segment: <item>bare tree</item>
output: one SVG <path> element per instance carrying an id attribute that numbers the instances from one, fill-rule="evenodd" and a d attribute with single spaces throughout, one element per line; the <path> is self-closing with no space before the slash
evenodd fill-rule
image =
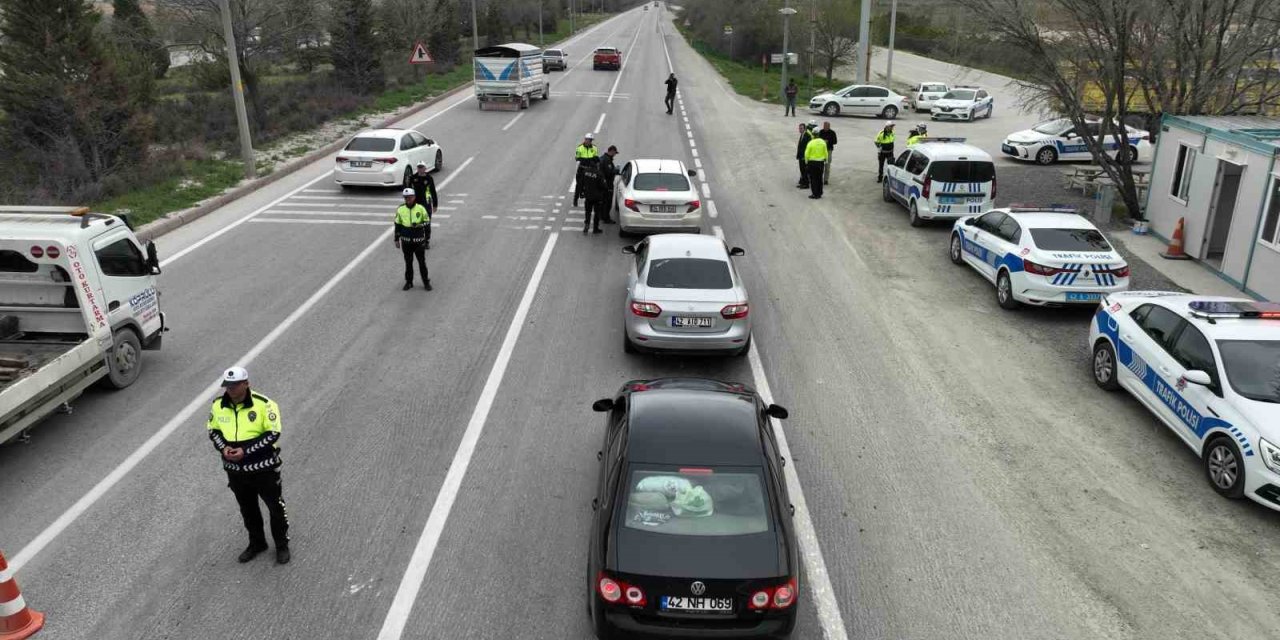
<path id="1" fill-rule="evenodd" d="M 813 26 L 816 36 L 816 51 L 813 52 L 817 59 L 817 63 L 825 70 L 826 80 L 831 82 L 835 67 L 853 63 L 856 50 L 856 41 L 854 37 L 858 28 L 857 21 L 859 14 L 852 0 L 818 0 L 817 5 L 817 19 Z"/>

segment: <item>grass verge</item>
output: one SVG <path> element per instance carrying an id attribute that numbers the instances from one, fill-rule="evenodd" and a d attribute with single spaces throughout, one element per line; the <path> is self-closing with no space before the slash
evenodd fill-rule
<path id="1" fill-rule="evenodd" d="M 677 28 L 694 49 L 708 61 L 729 83 L 732 88 L 739 94 L 757 101 L 782 105 L 784 101 L 781 91 L 781 65 L 770 64 L 767 69 L 762 65 L 744 63 L 731 59 L 695 37 L 677 21 Z M 800 90 L 797 101 L 797 110 L 807 107 L 807 96 L 817 95 L 830 90 L 842 88 L 854 83 L 837 77 L 828 82 L 824 75 L 815 75 L 812 89 L 807 88 L 807 76 L 794 74 L 801 69 L 789 69 L 790 77 L 795 78 Z"/>
<path id="2" fill-rule="evenodd" d="M 170 212 L 187 208 L 204 199 L 220 194 L 226 189 L 236 185 L 244 177 L 243 165 L 239 162 L 220 160 L 201 160 L 185 162 L 179 175 L 95 204 L 93 208 L 98 211 L 129 213 L 130 223 L 136 227 L 159 218 Z"/>

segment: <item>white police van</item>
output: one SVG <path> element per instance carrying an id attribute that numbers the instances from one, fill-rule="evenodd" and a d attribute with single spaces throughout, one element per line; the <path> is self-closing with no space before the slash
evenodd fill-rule
<path id="1" fill-rule="evenodd" d="M 943 138 L 926 138 L 904 151 L 890 164 L 885 166 L 885 179 L 882 184 L 884 202 L 897 201 L 908 209 L 911 226 L 921 226 L 925 220 L 942 219 L 951 220 L 991 210 L 996 192 L 995 166 L 990 155 L 976 147 L 965 143 L 965 138 Z"/>
<path id="2" fill-rule="evenodd" d="M 1092 369 L 1097 386 L 1110 391 L 1122 388 L 1134 396 L 1200 456 L 1205 476 L 1214 490 L 1228 498 L 1247 497 L 1274 510 L 1280 510 L 1280 304 L 1221 297 L 1207 297 L 1169 292 L 1127 292 L 1104 296 L 1091 327 Z"/>
<path id="3" fill-rule="evenodd" d="M 1069 208 L 1002 208 L 992 210 L 982 215 L 963 218 L 955 223 L 949 243 L 949 258 L 957 265 L 968 264 L 996 286 L 997 303 L 1004 309 L 1013 310 L 1024 304 L 1039 306 L 1059 306 L 1081 304 L 1097 304 L 1105 294 L 1127 290 L 1129 282 L 1129 267 L 1092 223 Z"/>

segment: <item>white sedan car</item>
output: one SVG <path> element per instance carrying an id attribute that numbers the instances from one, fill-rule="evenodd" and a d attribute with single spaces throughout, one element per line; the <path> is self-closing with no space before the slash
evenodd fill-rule
<path id="1" fill-rule="evenodd" d="M 648 237 L 635 245 L 623 248 L 623 252 L 633 256 L 628 272 L 627 293 L 624 312 L 624 349 L 626 353 L 663 351 L 708 352 L 741 356 L 748 352 L 751 342 L 751 323 L 747 293 L 731 258 L 745 254 L 741 248 L 730 248 L 718 237 L 687 234 L 668 234 Z"/>
<path id="2" fill-rule="evenodd" d="M 869 85 L 853 85 L 834 92 L 821 94 L 810 99 L 809 108 L 811 112 L 819 112 L 828 117 L 833 117 L 841 114 L 880 117 L 888 119 L 896 118 L 902 112 L 909 108 L 909 102 L 907 98 L 885 87 Z"/>
<path id="3" fill-rule="evenodd" d="M 915 87 L 912 92 L 914 95 L 914 107 L 917 112 L 930 110 L 936 101 L 944 96 L 951 89 L 947 84 L 938 82 L 922 82 Z"/>
<path id="4" fill-rule="evenodd" d="M 1096 384 L 1106 390 L 1126 389 L 1199 455 L 1206 478 L 1215 491 L 1228 498 L 1246 497 L 1274 510 L 1280 510 L 1280 304 L 1167 292 L 1128 292 L 1104 296 L 1091 327 L 1092 368 Z"/>
<path id="5" fill-rule="evenodd" d="M 994 99 L 986 90 L 979 87 L 956 87 L 947 92 L 944 96 L 935 102 L 931 112 L 931 120 L 955 120 L 972 121 L 980 118 L 988 118 L 992 116 L 994 105 Z"/>
<path id="6" fill-rule="evenodd" d="M 343 187 L 358 186 L 372 186 L 403 187 L 408 186 L 410 175 L 416 171 L 416 163 L 423 162 L 433 171 L 439 171 L 443 165 L 443 151 L 436 142 L 416 131 L 396 128 L 365 130 L 355 135 L 339 154 L 335 161 L 334 176 L 335 182 Z"/>
<path id="7" fill-rule="evenodd" d="M 992 209 L 983 215 L 959 219 L 954 225 L 949 244 L 950 260 L 957 265 L 968 264 L 996 286 L 996 300 L 1003 309 L 1012 310 L 1023 304 L 1039 306 L 1097 305 L 1103 295 L 1128 290 L 1130 268 L 1092 223 L 1069 209 L 1025 208 Z"/>
<path id="8" fill-rule="evenodd" d="M 687 169 L 682 161 L 667 159 L 636 159 L 626 163 L 615 179 L 613 208 L 621 235 L 674 231 L 701 232 L 703 222 L 701 203 L 692 179 L 697 171 Z"/>
<path id="9" fill-rule="evenodd" d="M 1021 160 L 1033 161 L 1042 165 L 1048 165 L 1059 161 L 1092 160 L 1092 156 L 1080 133 L 1068 118 L 1060 118 L 1039 123 L 1030 129 L 1010 134 L 1003 142 L 1001 150 L 1004 155 Z M 1147 132 L 1126 125 L 1126 134 L 1129 144 L 1127 148 L 1121 150 L 1122 142 L 1114 130 L 1112 136 L 1104 141 L 1104 149 L 1117 157 L 1127 153 L 1132 162 L 1148 161 L 1153 155 L 1153 148 Z M 1089 120 L 1084 133 L 1096 137 L 1100 133 L 1100 120 Z"/>

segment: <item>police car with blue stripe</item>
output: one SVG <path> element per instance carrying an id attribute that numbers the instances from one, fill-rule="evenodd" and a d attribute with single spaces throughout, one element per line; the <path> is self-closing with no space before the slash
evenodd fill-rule
<path id="1" fill-rule="evenodd" d="M 1092 367 L 1096 384 L 1106 390 L 1126 389 L 1201 456 L 1204 473 L 1216 492 L 1230 498 L 1247 497 L 1272 509 L 1280 510 L 1280 304 L 1167 292 L 1126 292 L 1104 296 L 1091 327 Z"/>
<path id="2" fill-rule="evenodd" d="M 1060 118 L 1039 123 L 1029 129 L 1010 134 L 1002 143 L 1001 153 L 1014 159 L 1032 161 L 1042 165 L 1048 165 L 1060 161 L 1093 160 L 1084 137 L 1086 135 L 1096 139 L 1101 133 L 1101 120 L 1093 119 L 1087 120 L 1083 130 L 1075 126 L 1070 119 Z M 1125 133 L 1127 144 L 1121 138 L 1114 126 L 1102 141 L 1103 150 L 1117 159 L 1122 157 L 1131 162 L 1144 162 L 1153 157 L 1154 151 L 1147 132 L 1126 126 Z"/>
<path id="3" fill-rule="evenodd" d="M 1069 208 L 1033 208 L 1013 207 L 992 210 L 982 215 L 962 218 L 954 224 L 949 244 L 950 260 L 957 265 L 968 264 L 996 286 L 997 301 L 1002 308 L 1012 310 L 1022 305 L 1055 306 L 1098 303 L 1105 294 L 1127 290 L 1129 282 L 1129 267 L 1092 223 Z"/>
<path id="4" fill-rule="evenodd" d="M 884 202 L 900 202 L 909 211 L 909 221 L 912 226 L 922 226 L 926 220 L 941 219 L 949 220 L 986 211 L 992 207 L 996 190 L 995 166 L 990 155 L 978 148 L 964 143 L 965 138 L 930 138 L 909 147 L 885 168 L 885 179 L 882 184 Z"/>

